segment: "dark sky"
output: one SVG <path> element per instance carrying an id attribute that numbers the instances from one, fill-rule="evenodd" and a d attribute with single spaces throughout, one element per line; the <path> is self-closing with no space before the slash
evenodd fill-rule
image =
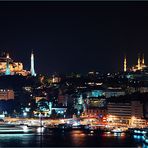
<path id="1" fill-rule="evenodd" d="M 35 66 L 37 73 L 42 73 L 51 74 L 54 72 L 66 73 L 73 72 L 81 72 L 83 73 L 93 69 L 105 72 L 111 71 L 112 72 L 122 70 L 123 65 L 122 63 L 124 54 L 126 53 L 128 60 L 128 65 L 131 66 L 137 62 L 137 56 L 138 52 L 145 52 L 145 60 L 148 64 L 148 2 L 74 2 L 5 2 L 0 2 L 0 49 L 6 50 L 10 52 L 10 56 L 17 61 L 23 61 L 25 69 L 30 69 L 30 55 L 31 49 L 34 49 L 35 55 Z"/>

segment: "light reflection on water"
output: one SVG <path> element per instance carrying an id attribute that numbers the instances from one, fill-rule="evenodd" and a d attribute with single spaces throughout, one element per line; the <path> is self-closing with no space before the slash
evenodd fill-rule
<path id="1" fill-rule="evenodd" d="M 141 139 L 135 139 L 138 137 L 130 137 L 130 136 L 125 134 L 125 133 L 116 134 L 110 133 L 103 133 L 98 134 L 94 132 L 86 132 L 81 130 L 65 131 L 55 131 L 49 130 L 48 132 L 44 133 L 42 134 L 44 135 L 34 134 L 0 134 L 0 147 L 9 147 L 13 146 L 26 147 L 32 147 L 30 146 L 38 147 L 45 146 L 43 147 L 54 146 L 99 146 L 103 147 L 108 146 L 112 147 L 116 146 L 121 147 L 126 147 L 130 146 L 135 147 L 141 146 L 147 148 L 148 148 L 146 144 L 143 143 Z"/>
<path id="2" fill-rule="evenodd" d="M 82 131 L 79 130 L 75 130 L 71 132 L 70 135 L 72 139 L 72 145 L 74 146 L 83 145 L 84 141 L 85 143 L 85 138 L 86 134 Z"/>

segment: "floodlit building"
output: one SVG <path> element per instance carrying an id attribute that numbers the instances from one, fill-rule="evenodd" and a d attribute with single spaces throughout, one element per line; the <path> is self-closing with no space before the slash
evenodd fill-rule
<path id="1" fill-rule="evenodd" d="M 124 60 L 124 72 L 128 71 L 127 70 L 135 72 L 136 71 L 143 71 L 146 67 L 147 69 L 147 65 L 145 65 L 145 62 L 144 55 L 143 53 L 141 58 L 140 54 L 138 54 L 137 64 L 128 69 L 127 66 L 127 60 L 125 55 Z"/>
<path id="2" fill-rule="evenodd" d="M 89 108 L 88 108 L 84 111 L 82 115 L 85 116 L 89 117 L 93 117 L 97 118 L 101 120 L 102 120 L 104 116 L 105 118 L 107 114 L 107 110 L 105 108 L 91 107 Z"/>
<path id="3" fill-rule="evenodd" d="M 120 101 L 116 102 L 113 101 L 109 102 L 107 106 L 108 118 L 108 122 L 114 124 L 119 124 L 117 125 L 125 124 L 127 125 L 136 127 L 137 126 L 145 126 L 146 124 L 146 120 L 144 118 L 143 107 L 143 103 L 142 103 L 139 101 L 122 101 L 122 102 Z"/>
<path id="4" fill-rule="evenodd" d="M 119 102 L 109 102 L 107 106 L 108 114 L 108 122 L 118 123 L 129 124 L 129 121 L 131 117 L 131 106 L 130 102 L 123 103 Z"/>
<path id="5" fill-rule="evenodd" d="M 10 75 L 19 74 L 24 76 L 28 75 L 29 72 L 23 69 L 23 63 L 21 62 L 16 62 L 12 59 L 11 58 L 8 53 L 6 55 L 2 55 L 0 58 L 0 74 L 3 75 Z"/>

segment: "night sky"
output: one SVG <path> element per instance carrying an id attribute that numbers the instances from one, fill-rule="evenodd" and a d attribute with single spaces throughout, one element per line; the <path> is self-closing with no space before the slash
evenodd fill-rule
<path id="1" fill-rule="evenodd" d="M 148 64 L 148 2 L 95 2 L 4 2 L 0 2 L 0 49 L 8 51 L 13 59 L 17 61 L 22 61 L 24 64 L 24 68 L 28 70 L 30 69 L 30 54 L 32 49 L 34 49 L 35 55 L 35 67 L 37 73 L 50 74 L 56 72 L 63 73 L 78 72 L 85 73 L 91 70 L 95 70 L 103 72 L 113 72 L 122 70 L 123 66 L 123 57 L 126 53 L 128 60 L 128 66 L 131 66 L 137 63 L 137 56 L 138 52 L 145 52 L 145 60 Z"/>

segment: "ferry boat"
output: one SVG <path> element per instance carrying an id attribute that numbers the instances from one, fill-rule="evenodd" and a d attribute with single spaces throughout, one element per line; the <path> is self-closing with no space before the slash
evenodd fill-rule
<path id="1" fill-rule="evenodd" d="M 20 126 L 13 125 L 9 124 L 3 124 L 1 125 L 0 126 L 0 134 L 4 134 L 19 133 L 32 133 L 36 131 L 34 128 L 27 127 L 26 125 Z"/>
<path id="2" fill-rule="evenodd" d="M 115 128 L 111 130 L 111 133 L 122 133 L 124 131 L 120 128 Z"/>

